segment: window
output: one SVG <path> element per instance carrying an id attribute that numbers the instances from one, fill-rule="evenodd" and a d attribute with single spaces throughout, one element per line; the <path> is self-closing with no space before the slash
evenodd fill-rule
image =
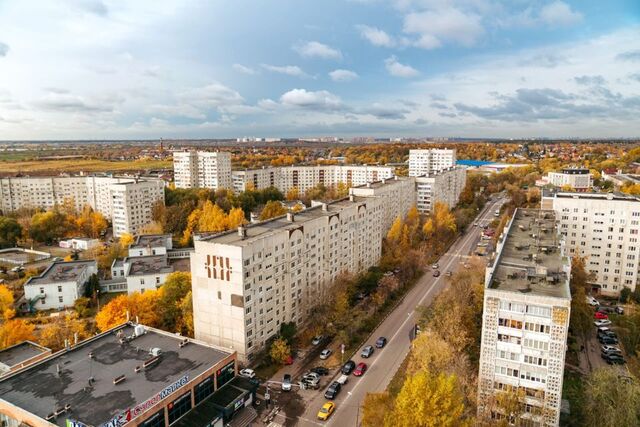
<path id="1" fill-rule="evenodd" d="M 45 292 L 44 287 L 40 287 L 40 294 L 44 294 Z"/>
<path id="2" fill-rule="evenodd" d="M 160 284 L 160 277 L 156 277 L 156 284 Z"/>
<path id="3" fill-rule="evenodd" d="M 59 299 L 59 303 L 63 303 L 63 296 L 59 296 L 58 301 Z"/>
<path id="4" fill-rule="evenodd" d="M 191 408 L 191 390 L 169 404 L 168 407 L 169 424 L 171 424 L 187 413 Z"/>
<path id="5" fill-rule="evenodd" d="M 164 408 L 163 408 L 148 418 L 140 424 L 140 427 L 165 427 L 165 425 Z"/>
<path id="6" fill-rule="evenodd" d="M 143 285 L 145 284 L 144 278 L 141 278 L 140 280 L 140 284 Z"/>
<path id="7" fill-rule="evenodd" d="M 194 391 L 195 405 L 197 405 L 214 392 L 214 384 L 213 377 L 208 377 L 199 384 L 194 387 Z"/>
<path id="8" fill-rule="evenodd" d="M 62 286 L 58 285 L 58 292 L 61 293 L 62 291 Z"/>

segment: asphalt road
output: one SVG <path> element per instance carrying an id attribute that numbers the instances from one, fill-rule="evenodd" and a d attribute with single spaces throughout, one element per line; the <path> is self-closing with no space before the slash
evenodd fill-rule
<path id="1" fill-rule="evenodd" d="M 359 353 L 352 359 L 357 363 L 364 361 L 368 366 L 367 372 L 361 377 L 350 376 L 349 380 L 335 400 L 336 410 L 328 422 L 317 421 L 317 412 L 326 401 L 323 395 L 326 387 L 313 393 L 313 397 L 305 401 L 305 412 L 296 418 L 296 426 L 310 426 L 323 425 L 339 427 L 348 426 L 359 426 L 360 408 L 366 393 L 384 391 L 410 350 L 410 331 L 416 321 L 416 307 L 431 304 L 433 299 L 447 283 L 445 272 L 458 270 L 469 257 L 480 237 L 480 227 L 470 226 L 466 233 L 459 237 L 446 254 L 442 256 L 438 262 L 442 273 L 440 277 L 434 278 L 429 270 L 425 274 L 405 297 L 403 301 L 372 334 L 369 344 L 373 345 L 378 336 L 387 336 L 388 342 L 384 349 L 376 349 L 375 353 L 368 359 L 359 358 Z M 478 217 L 478 222 L 480 226 L 490 223 L 494 218 L 494 211 L 502 205 L 504 199 L 497 199 L 488 203 Z M 287 417 L 285 406 L 279 417 L 288 418 L 288 425 L 292 425 L 292 417 Z M 285 424 L 283 419 L 274 421 Z"/>

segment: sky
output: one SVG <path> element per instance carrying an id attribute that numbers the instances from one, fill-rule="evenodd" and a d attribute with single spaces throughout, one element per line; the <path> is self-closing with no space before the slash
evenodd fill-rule
<path id="1" fill-rule="evenodd" d="M 0 140 L 273 137 L 333 136 L 426 137 L 430 136 L 503 138 L 552 137 L 608 138 L 640 136 L 640 0 L 280 0 L 188 1 L 146 0 L 124 1 L 94 0 L 1 0 L 0 5 Z"/>

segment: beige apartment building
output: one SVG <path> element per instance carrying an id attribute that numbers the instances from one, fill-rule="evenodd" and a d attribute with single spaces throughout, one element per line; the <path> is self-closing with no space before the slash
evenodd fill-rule
<path id="1" fill-rule="evenodd" d="M 428 175 L 441 170 L 453 167 L 456 165 L 456 153 L 455 149 L 416 149 L 409 152 L 409 176 L 421 176 Z"/>
<path id="2" fill-rule="evenodd" d="M 231 153 L 219 151 L 214 152 L 198 151 L 175 151 L 173 154 L 174 168 L 174 177 L 176 188 L 191 188 L 232 189 L 233 185 L 231 170 Z"/>
<path id="3" fill-rule="evenodd" d="M 426 175 L 415 177 L 416 187 L 417 208 L 420 213 L 427 214 L 433 211 L 436 202 L 443 202 L 452 209 L 458 202 L 466 183 L 466 168 L 462 166 L 454 166 L 432 172 Z"/>

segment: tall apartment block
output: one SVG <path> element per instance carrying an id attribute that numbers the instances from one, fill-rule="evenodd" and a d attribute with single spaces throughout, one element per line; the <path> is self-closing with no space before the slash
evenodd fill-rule
<path id="1" fill-rule="evenodd" d="M 466 183 L 466 168 L 462 166 L 453 166 L 451 167 L 432 172 L 428 174 L 416 177 L 417 208 L 420 213 L 427 214 L 433 211 L 436 202 L 445 202 L 449 208 L 453 208 L 457 204 Z"/>
<path id="2" fill-rule="evenodd" d="M 389 210 L 398 209 L 398 201 L 382 194 L 398 181 L 392 180 L 370 188 L 372 194 L 350 197 L 330 203 L 322 203 L 296 214 L 291 214 L 211 236 L 201 236 L 194 241 L 195 251 L 191 257 L 191 265 L 195 336 L 207 342 L 234 349 L 242 360 L 249 360 L 264 347 L 268 340 L 279 333 L 280 325 L 286 322 L 303 323 L 315 305 L 322 301 L 329 291 L 330 286 L 342 272 L 359 273 L 378 263 L 381 255 L 381 245 L 391 214 Z M 411 180 L 399 181 L 406 183 L 394 188 L 410 185 Z M 408 211 L 411 201 L 402 204 Z M 407 214 L 396 210 L 397 214 Z"/>
<path id="3" fill-rule="evenodd" d="M 0 211 L 6 213 L 25 208 L 51 209 L 55 206 L 60 206 L 71 200 L 78 211 L 88 205 L 113 222 L 115 237 L 125 233 L 137 233 L 138 229 L 152 221 L 151 208 L 157 202 L 164 203 L 164 181 L 156 179 L 136 179 L 125 177 L 72 176 L 74 177 L 34 177 L 0 178 Z"/>
<path id="4" fill-rule="evenodd" d="M 177 151 L 173 153 L 174 165 L 174 174 L 175 184 L 177 188 L 188 188 L 233 189 L 233 184 L 231 170 L 231 153 L 227 152 L 183 151 Z"/>
<path id="5" fill-rule="evenodd" d="M 526 426 L 557 426 L 559 421 L 565 354 L 570 315 L 571 298 L 569 289 L 570 259 L 564 255 L 562 236 L 556 226 L 556 216 L 552 210 L 517 209 L 498 242 L 495 258 L 488 266 L 486 271 L 479 376 L 478 417 L 487 420 L 498 419 L 508 416 L 496 401 L 497 393 L 506 392 L 514 396 L 519 392 L 523 399 L 518 415 Z"/>
<path id="6" fill-rule="evenodd" d="M 295 187 L 302 195 L 308 190 L 320 184 L 327 186 L 332 186 L 342 182 L 350 187 L 392 178 L 394 174 L 394 167 L 386 166 L 351 165 L 332 165 L 300 166 L 295 165 L 291 166 L 233 171 L 233 185 L 236 192 L 245 191 L 248 186 L 258 190 L 273 186 L 285 193 Z"/>
<path id="7" fill-rule="evenodd" d="M 456 165 L 456 151 L 453 149 L 416 149 L 409 152 L 409 176 L 419 176 L 428 175 L 434 172 L 453 167 Z"/>
<path id="8" fill-rule="evenodd" d="M 604 194 L 559 192 L 555 193 L 543 192 L 542 208 L 553 209 L 560 224 L 560 231 L 565 237 L 568 256 L 585 256 L 585 268 L 595 276 L 592 284 L 593 292 L 609 296 L 618 296 L 624 286 L 634 291 L 639 279 L 640 241 L 640 199 L 628 195 L 608 193 Z"/>

